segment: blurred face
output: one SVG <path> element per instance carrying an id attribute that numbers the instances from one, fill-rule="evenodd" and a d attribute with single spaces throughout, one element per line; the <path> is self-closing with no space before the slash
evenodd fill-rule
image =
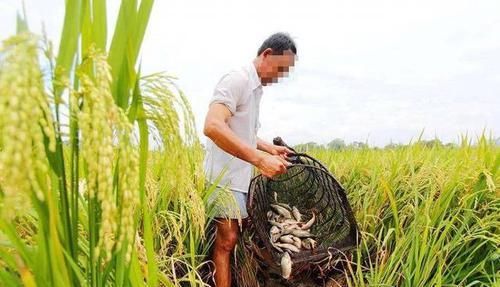
<path id="1" fill-rule="evenodd" d="M 296 55 L 292 51 L 288 50 L 284 51 L 283 55 L 272 55 L 272 49 L 268 48 L 261 55 L 261 63 L 259 71 L 259 77 L 260 75 L 262 85 L 268 85 L 272 83 L 277 83 L 278 79 L 287 76 L 290 68 L 294 66 Z"/>

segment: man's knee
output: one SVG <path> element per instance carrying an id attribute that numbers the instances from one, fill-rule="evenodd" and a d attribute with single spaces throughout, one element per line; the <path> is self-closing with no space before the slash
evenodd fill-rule
<path id="1" fill-rule="evenodd" d="M 218 248 L 229 252 L 233 250 L 238 240 L 239 233 L 237 229 L 231 228 L 220 228 L 217 232 L 216 244 Z"/>
<path id="2" fill-rule="evenodd" d="M 238 236 L 237 234 L 231 233 L 223 237 L 221 237 L 217 239 L 218 243 L 217 245 L 225 251 L 227 251 L 229 252 L 233 250 L 237 242 Z"/>

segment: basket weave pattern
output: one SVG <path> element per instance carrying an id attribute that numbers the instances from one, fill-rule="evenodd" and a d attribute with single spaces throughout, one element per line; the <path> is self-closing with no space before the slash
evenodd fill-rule
<path id="1" fill-rule="evenodd" d="M 358 232 L 357 225 L 343 188 L 333 176 L 320 162 L 305 154 L 296 154 L 286 173 L 271 179 L 258 175 L 251 180 L 249 191 L 248 211 L 251 218 L 253 228 L 261 244 L 271 253 L 274 263 L 273 269 L 279 270 L 280 253 L 271 246 L 269 231 L 271 227 L 267 220 L 267 213 L 270 209 L 270 204 L 274 203 L 274 193 L 276 193 L 279 202 L 286 203 L 292 206 L 296 206 L 307 220 L 311 217 L 313 212 L 316 216 L 316 221 L 311 229 L 311 233 L 315 235 L 319 246 L 312 250 L 302 250 L 291 255 L 293 266 L 293 274 L 304 270 L 314 268 L 316 264 L 321 270 L 327 269 L 331 264 L 332 257 L 355 246 Z"/>

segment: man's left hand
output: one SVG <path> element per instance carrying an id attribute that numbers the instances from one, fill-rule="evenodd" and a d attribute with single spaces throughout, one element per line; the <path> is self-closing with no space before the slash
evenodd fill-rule
<path id="1" fill-rule="evenodd" d="M 284 159 L 286 160 L 288 159 L 288 155 L 293 154 L 293 151 L 292 151 L 286 147 L 283 146 L 273 145 L 272 146 L 269 153 L 273 155 L 278 155 Z"/>

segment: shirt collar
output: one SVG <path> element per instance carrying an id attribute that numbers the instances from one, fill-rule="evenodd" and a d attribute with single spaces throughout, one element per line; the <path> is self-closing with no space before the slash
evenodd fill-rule
<path id="1" fill-rule="evenodd" d="M 250 82 L 252 89 L 252 90 L 262 86 L 260 79 L 258 76 L 255 66 L 253 63 L 251 63 L 249 69 Z"/>

